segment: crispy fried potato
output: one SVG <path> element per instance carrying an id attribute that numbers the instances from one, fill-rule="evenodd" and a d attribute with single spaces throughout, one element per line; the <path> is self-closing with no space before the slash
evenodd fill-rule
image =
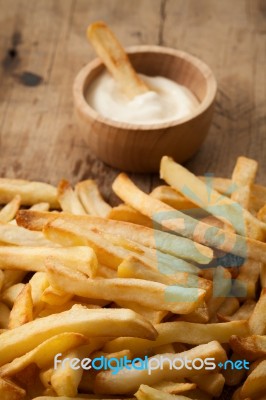
<path id="1" fill-rule="evenodd" d="M 96 216 L 107 217 L 110 212 L 112 208 L 109 204 L 105 202 L 101 195 L 97 185 L 95 181 L 91 180 L 80 181 L 75 187 L 75 190 L 79 199 L 87 213 Z"/>
<path id="2" fill-rule="evenodd" d="M 237 160 L 232 176 L 232 183 L 235 184 L 236 188 L 232 194 L 230 198 L 240 204 L 243 208 L 248 209 L 250 200 L 251 186 L 254 182 L 256 175 L 258 167 L 257 161 L 242 156 L 237 158 Z"/>
<path id="3" fill-rule="evenodd" d="M 10 313 L 8 327 L 9 329 L 13 329 L 33 320 L 33 305 L 31 293 L 31 285 L 28 283 L 23 287 L 21 291 L 16 298 L 13 305 L 12 309 Z"/>
<path id="4" fill-rule="evenodd" d="M 6 223 L 11 221 L 15 218 L 16 214 L 19 209 L 21 201 L 21 199 L 20 195 L 16 195 L 12 200 L 1 209 L 0 214 L 0 223 Z"/>
<path id="5" fill-rule="evenodd" d="M 196 384 L 183 382 L 178 383 L 172 382 L 164 382 L 166 381 L 153 385 L 153 388 L 157 389 L 170 394 L 181 394 L 188 391 L 192 390 L 196 388 Z"/>
<path id="6" fill-rule="evenodd" d="M 33 232 L 19 226 L 6 223 L 7 224 L 0 224 L 0 242 L 4 244 L 19 246 L 25 246 L 50 247 L 54 246 L 53 242 L 52 242 L 45 238 L 44 234 L 41 232 Z"/>
<path id="7" fill-rule="evenodd" d="M 152 387 L 142 384 L 141 384 L 137 392 L 135 393 L 135 397 L 139 400 L 189 400 L 189 398 L 181 395 L 173 395 L 169 393 L 162 390 L 156 389 Z"/>
<path id="8" fill-rule="evenodd" d="M 97 374 L 94 386 L 95 393 L 112 394 L 127 394 L 135 392 L 139 388 L 140 384 L 152 385 L 161 381 L 168 380 L 172 381 L 181 378 L 188 378 L 191 376 L 195 375 L 195 371 L 186 368 L 174 369 L 170 369 L 169 363 L 168 359 L 172 360 L 176 358 L 177 354 L 167 354 L 167 359 L 162 360 L 162 356 L 163 355 L 153 356 L 153 360 L 159 358 L 162 362 L 164 368 L 154 368 L 150 374 L 147 369 L 139 370 L 135 369 L 133 370 L 129 370 L 125 368 L 121 370 L 114 376 L 110 371 L 104 371 Z M 216 359 L 216 363 L 223 362 L 227 359 L 225 351 L 219 343 L 215 341 L 212 341 L 207 344 L 198 346 L 179 354 L 178 357 L 185 358 L 192 360 L 199 357 L 203 360 L 208 357 L 212 357 Z M 206 369 L 197 370 L 197 374 L 206 374 Z"/>
<path id="9" fill-rule="evenodd" d="M 252 314 L 249 319 L 249 324 L 250 330 L 252 334 L 262 335 L 266 334 L 266 315 L 265 311 L 266 307 L 266 289 L 262 289 L 260 297 L 254 309 Z"/>
<path id="10" fill-rule="evenodd" d="M 161 201 L 178 210 L 186 210 L 193 209 L 198 207 L 196 204 L 186 199 L 182 194 L 178 192 L 170 186 L 163 186 L 163 185 L 155 188 L 149 195 Z"/>
<path id="11" fill-rule="evenodd" d="M 47 268 L 48 278 L 52 286 L 61 290 L 65 290 L 76 295 L 89 298 L 104 299 L 112 301 L 132 301 L 157 310 L 168 311 L 181 314 L 186 314 L 195 310 L 202 301 L 205 295 L 205 290 L 194 288 L 185 288 L 180 286 L 174 285 L 169 286 L 155 282 L 150 282 L 139 279 L 125 279 L 121 278 L 105 279 L 85 279 L 77 274 L 70 274 L 68 270 L 59 264 L 55 264 L 54 260 L 48 259 L 46 264 Z"/>
<path id="12" fill-rule="evenodd" d="M 215 397 L 219 397 L 222 393 L 224 387 L 225 381 L 225 379 L 221 373 L 210 373 L 212 374 L 205 375 L 203 380 L 202 375 L 196 375 L 189 378 L 190 381 L 196 383 L 198 388 L 199 388 Z"/>
<path id="13" fill-rule="evenodd" d="M 217 315 L 219 321 L 225 322 L 241 320 L 248 320 L 250 317 L 256 305 L 256 302 L 253 300 L 246 300 L 242 305 L 235 313 L 230 316 L 222 315 L 219 312 Z"/>
<path id="14" fill-rule="evenodd" d="M 255 299 L 258 286 L 259 277 L 262 263 L 257 262 L 253 260 L 246 260 L 246 262 L 240 267 L 240 271 L 237 277 L 234 281 L 232 290 L 236 297 L 240 297 L 250 299 Z"/>
<path id="15" fill-rule="evenodd" d="M 0 378 L 0 388 L 1 400 L 22 400 L 24 399 L 26 395 L 26 391 L 17 385 L 10 381 L 5 379 Z"/>
<path id="16" fill-rule="evenodd" d="M 78 198 L 76 193 L 73 190 L 69 182 L 65 180 L 63 180 L 59 183 L 58 188 L 58 200 L 63 211 L 72 213 L 78 215 L 85 215 L 87 214 L 84 208 Z"/>
<path id="17" fill-rule="evenodd" d="M 260 362 L 258 366 L 253 370 L 244 383 L 240 392 L 240 397 L 241 399 L 252 398 L 257 398 L 261 396 L 265 396 L 266 388 L 266 360 Z"/>
<path id="18" fill-rule="evenodd" d="M 259 358 L 266 357 L 266 336 L 254 335 L 244 338 L 233 335 L 230 339 L 230 345 L 235 352 L 248 360 L 253 361 Z"/>
<path id="19" fill-rule="evenodd" d="M 8 179 L 4 178 L 0 178 L 0 203 L 5 204 L 12 200 L 16 195 L 20 195 L 21 199 L 21 204 L 30 206 L 42 202 L 46 202 L 50 204 L 51 208 L 58 208 L 59 206 L 57 199 L 57 191 L 55 187 L 46 183 L 40 182 L 32 182 L 25 180 Z"/>
<path id="20" fill-rule="evenodd" d="M 164 156 L 161 161 L 160 172 L 160 176 L 169 184 L 182 193 L 185 197 L 194 202 L 200 207 L 204 209 L 211 214 L 224 221 L 228 222 L 233 225 L 238 234 L 250 237 L 257 240 L 264 240 L 266 237 L 266 225 L 257 219 L 248 211 L 244 209 L 237 203 L 219 193 L 210 187 L 210 185 L 206 185 L 198 178 L 186 169 L 177 163 L 174 162 L 170 157 Z"/>
<path id="21" fill-rule="evenodd" d="M 135 186 L 126 174 L 121 173 L 115 180 L 112 187 L 116 194 L 124 201 L 166 228 L 203 244 L 209 246 L 240 256 L 244 258 L 248 257 L 258 261 L 266 262 L 266 243 L 261 242 L 225 231 L 196 220 L 181 212 L 176 210 L 169 206 L 147 195 Z"/>
<path id="22" fill-rule="evenodd" d="M 154 227 L 154 223 L 150 219 L 139 212 L 133 208 L 125 204 L 121 204 L 117 206 L 112 208 L 107 216 L 108 219 L 127 222 L 133 223 L 138 225 L 145 226 L 149 228 L 153 228 Z"/>
<path id="23" fill-rule="evenodd" d="M 19 327 L 8 331 L 0 335 L 0 365 L 7 363 L 31 350 L 47 339 L 62 332 L 76 332 L 91 337 L 98 337 L 102 336 L 108 332 L 108 336 L 124 336 L 131 335 L 145 337 L 154 340 L 158 334 L 151 324 L 142 317 L 130 310 L 120 309 L 88 309 L 84 307 L 76 305 L 71 310 L 63 312 L 58 316 L 57 314 L 35 320 Z"/>
<path id="24" fill-rule="evenodd" d="M 128 57 L 124 50 L 111 30 L 104 23 L 99 21 L 90 25 L 87 30 L 87 36 L 90 42 L 105 65 L 126 96 L 131 99 L 138 95 L 148 92 L 149 89 L 136 73 L 130 62 Z"/>

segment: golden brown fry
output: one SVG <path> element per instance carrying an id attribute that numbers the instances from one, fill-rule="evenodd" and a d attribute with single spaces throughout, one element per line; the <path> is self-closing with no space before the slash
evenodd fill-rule
<path id="1" fill-rule="evenodd" d="M 150 321 L 153 325 L 162 322 L 162 321 L 169 313 L 166 311 L 162 311 L 154 310 L 151 308 L 145 307 L 142 305 L 135 302 L 129 301 L 117 301 L 116 304 L 117 304 L 122 308 L 128 308 L 141 315 L 146 319 Z"/>
<path id="2" fill-rule="evenodd" d="M 166 285 L 178 285 L 186 287 L 195 288 L 200 288 L 206 291 L 206 298 L 210 296 L 212 289 L 212 282 L 207 280 L 185 272 L 176 272 L 171 274 L 167 274 L 155 269 L 151 269 L 149 265 L 144 262 L 136 256 L 128 256 L 119 266 L 117 272 L 117 276 L 121 278 L 134 278 L 148 280 L 165 284 Z"/>
<path id="3" fill-rule="evenodd" d="M 241 356 L 248 360 L 253 361 L 259 358 L 265 357 L 266 355 L 266 336 L 254 335 L 244 338 L 233 335 L 230 339 L 230 345 L 234 351 L 238 354 L 241 354 Z"/>
<path id="4" fill-rule="evenodd" d="M 58 260 L 60 260 L 69 268 L 80 271 L 88 276 L 95 276 L 97 268 L 97 259 L 93 250 L 87 246 L 77 247 L 79 246 L 52 248 L 44 247 L 28 247 L 0 246 L 0 266 L 2 269 L 32 271 L 45 271 L 45 261 L 47 257 L 53 257 Z"/>
<path id="5" fill-rule="evenodd" d="M 230 198 L 238 203 L 245 209 L 249 209 L 250 196 L 251 190 L 251 186 L 254 182 L 256 175 L 258 167 L 257 161 L 242 156 L 237 158 L 237 160 L 232 176 L 232 183 L 235 184 L 236 188 L 232 194 Z"/>
<path id="6" fill-rule="evenodd" d="M 28 282 L 23 288 L 16 298 L 12 309 L 10 313 L 9 320 L 8 328 L 13 329 L 33 320 L 33 304 L 31 294 L 31 286 Z"/>
<path id="7" fill-rule="evenodd" d="M 2 288 L 2 292 L 3 292 L 7 289 L 15 284 L 21 282 L 26 274 L 26 273 L 27 272 L 14 270 L 15 271 L 9 270 L 5 270 L 4 273 L 4 279 Z"/>
<path id="8" fill-rule="evenodd" d="M 153 362 L 155 365 L 155 360 L 161 360 L 162 364 L 162 369 L 158 367 L 149 372 L 147 369 L 141 370 L 129 370 L 125 368 L 121 370 L 115 375 L 108 371 L 101 372 L 96 376 L 94 388 L 96 393 L 121 394 L 133 393 L 139 388 L 140 384 L 152 385 L 161 381 L 168 380 L 176 380 L 180 378 L 188 378 L 196 374 L 194 369 L 190 370 L 186 368 L 174 369 L 170 369 L 169 360 L 175 359 L 177 355 L 175 354 L 167 354 L 167 359 L 162 359 L 163 355 L 153 356 Z M 226 361 L 226 353 L 218 342 L 212 341 L 207 344 L 198 346 L 179 354 L 178 357 L 192 360 L 199 357 L 203 360 L 208 357 L 214 357 L 217 363 Z M 206 374 L 206 370 L 204 368 L 196 372 L 198 374 Z"/>
<path id="9" fill-rule="evenodd" d="M 138 390 L 135 394 L 135 397 L 139 400 L 189 400 L 189 397 L 174 395 L 169 393 L 164 390 L 157 389 L 143 384 L 141 384 Z"/>
<path id="10" fill-rule="evenodd" d="M 121 204 L 117 206 L 112 208 L 107 217 L 108 219 L 121 221 L 133 223 L 139 225 L 145 226 L 149 228 L 153 228 L 154 227 L 154 223 L 150 219 L 139 212 L 133 208 L 125 204 Z"/>
<path id="11" fill-rule="evenodd" d="M 53 336 L 44 341 L 28 352 L 21 356 L 14 359 L 9 363 L 4 365 L 0 368 L 0 376 L 6 377 L 10 377 L 15 375 L 19 372 L 24 370 L 28 366 L 34 362 L 39 368 L 45 368 L 53 362 L 56 354 L 60 353 L 64 353 L 69 350 L 76 347 L 80 346 L 87 342 L 88 339 L 84 336 L 82 334 L 70 332 L 64 332 Z"/>
<path id="12" fill-rule="evenodd" d="M 252 334 L 262 335 L 266 334 L 266 312 L 265 314 L 266 306 L 266 289 L 262 289 L 260 297 L 256 305 L 252 314 L 249 319 L 249 324 L 250 330 Z"/>
<path id="13" fill-rule="evenodd" d="M 170 186 L 163 186 L 163 185 L 155 188 L 149 195 L 161 201 L 178 210 L 187 210 L 193 208 L 198 208 L 198 206 L 194 203 L 186 199 L 182 194 L 178 192 Z"/>
<path id="14" fill-rule="evenodd" d="M 57 314 L 35 320 L 19 327 L 4 333 L 0 335 L 0 366 L 28 352 L 50 337 L 63 332 L 76 332 L 91 337 L 100 337 L 104 335 L 108 332 L 108 336 L 126 336 L 131 335 L 149 338 L 152 340 L 156 338 L 157 333 L 153 326 L 141 316 L 130 310 L 122 309 L 88 309 L 84 307 L 76 305 L 70 310 L 61 313 L 59 319 Z"/>
<path id="15" fill-rule="evenodd" d="M 183 382 L 178 383 L 172 382 L 164 382 L 166 381 L 153 385 L 153 388 L 157 389 L 170 394 L 181 394 L 188 391 L 192 390 L 196 388 L 196 384 Z"/>
<path id="16" fill-rule="evenodd" d="M 156 249 L 164 253 L 178 257 L 183 258 L 203 264 L 207 264 L 213 259 L 213 252 L 210 248 L 195 243 L 190 240 L 157 230 L 122 221 L 114 221 L 92 216 L 76 216 L 68 214 L 61 214 L 41 213 L 29 211 L 20 211 L 17 216 L 17 220 L 18 224 L 23 226 L 28 229 L 41 230 L 48 225 L 53 226 L 53 221 L 56 225 L 61 224 L 63 228 L 70 226 L 74 228 L 77 234 L 85 233 L 89 234 L 92 230 L 111 234 L 116 235 L 140 244 L 152 249 Z M 194 272 L 199 271 L 194 266 Z"/>
<path id="17" fill-rule="evenodd" d="M 131 99 L 138 95 L 142 94 L 150 90 L 145 83 L 139 78 L 131 64 L 127 55 L 115 36 L 105 23 L 99 21 L 90 25 L 87 30 L 87 37 L 97 53 L 113 77 L 127 97 Z"/>
<path id="18" fill-rule="evenodd" d="M 20 195 L 16 195 L 12 200 L 1 209 L 0 214 L 0 223 L 7 223 L 14 219 L 16 214 L 19 209 L 21 201 L 21 199 Z"/>
<path id="19" fill-rule="evenodd" d="M 44 303 L 46 303 L 53 306 L 53 305 L 58 306 L 63 305 L 69 302 L 69 301 L 73 296 L 73 294 L 65 292 L 64 290 L 58 290 L 51 286 L 47 286 L 49 287 L 45 288 L 41 296 L 40 300 Z"/>
<path id="20" fill-rule="evenodd" d="M 38 211 L 45 212 L 49 211 L 50 205 L 49 203 L 45 202 L 40 202 L 35 204 L 30 207 L 30 210 L 34 211 Z"/>
<path id="21" fill-rule="evenodd" d="M 4 178 L 0 178 L 0 203 L 5 204 L 12 200 L 16 195 L 20 195 L 21 199 L 21 204 L 30 206 L 42 202 L 46 202 L 50 204 L 51 208 L 58 208 L 59 206 L 57 199 L 57 192 L 56 188 L 46 183 L 40 182 L 32 182 L 24 180 L 8 179 Z"/>
<path id="22" fill-rule="evenodd" d="M 84 208 L 80 202 L 76 194 L 71 187 L 70 183 L 65 180 L 63 180 L 59 183 L 58 188 L 58 200 L 63 211 L 72 213 L 78 215 L 85 215 L 87 214 Z"/>
<path id="23" fill-rule="evenodd" d="M 171 311 L 175 313 L 186 314 L 196 309 L 203 300 L 206 291 L 201 289 L 189 288 L 185 288 L 175 285 L 169 286 L 153 282 L 149 282 L 141 279 L 125 279 L 121 278 L 105 279 L 87 279 L 72 272 L 56 262 L 52 259 L 48 259 L 46 264 L 47 268 L 48 278 L 52 286 L 61 290 L 65 290 L 73 294 L 84 297 L 100 299 L 104 299 L 117 302 L 121 301 L 132 301 L 145 306 L 156 310 Z"/>
<path id="24" fill-rule="evenodd" d="M 230 316 L 236 312 L 239 308 L 240 304 L 239 305 L 239 300 L 235 297 L 228 297 L 219 308 L 216 313 L 222 316 Z"/>
<path id="25" fill-rule="evenodd" d="M 248 257 L 258 261 L 266 262 L 266 244 L 252 239 L 243 237 L 208 225 L 202 222 L 196 220 L 173 208 L 146 194 L 136 187 L 126 174 L 121 173 L 116 179 L 113 184 L 113 189 L 118 196 L 124 201 L 132 206 L 164 227 L 184 236 L 206 245 L 240 256 L 244 258 Z"/>
<path id="26" fill-rule="evenodd" d="M 37 246 L 50 247 L 55 246 L 51 241 L 47 240 L 42 232 L 33 232 L 16 225 L 13 225 L 9 223 L 0 224 L 0 242 L 4 244 L 14 245 L 19 246 Z"/>
<path id="27" fill-rule="evenodd" d="M 12 382 L 11 381 L 0 378 L 0 388 L 1 400 L 24 400 L 26 395 L 26 391 L 17 385 Z"/>
<path id="28" fill-rule="evenodd" d="M 107 217 L 110 212 L 112 208 L 108 203 L 106 203 L 102 197 L 97 185 L 95 181 L 91 180 L 87 180 L 78 183 L 75 187 L 75 190 L 78 196 L 78 197 L 87 213 L 96 216 Z"/>
<path id="29" fill-rule="evenodd" d="M 197 384 L 197 387 L 210 394 L 215 397 L 219 397 L 222 393 L 224 387 L 225 381 L 225 379 L 221 373 L 212 373 L 205 376 L 204 375 L 204 380 L 201 375 L 196 375 L 189 378 L 189 380 Z"/>
<path id="30" fill-rule="evenodd" d="M 240 392 L 240 397 L 241 399 L 245 399 L 249 397 L 253 399 L 253 398 L 257 398 L 261 396 L 263 397 L 265 395 L 266 389 L 266 360 L 260 362 L 258 366 L 253 370 L 244 383 Z"/>
<path id="31" fill-rule="evenodd" d="M 240 267 L 240 271 L 237 277 L 234 281 L 232 290 L 235 296 L 250 299 L 255 299 L 258 286 L 259 276 L 262 263 L 257 262 L 253 260 L 246 260 L 244 264 Z"/>
<path id="32" fill-rule="evenodd" d="M 238 336 L 249 336 L 250 334 L 247 321 L 234 321 L 227 323 L 200 324 L 181 321 L 175 322 L 166 322 L 155 325 L 158 335 L 157 339 L 153 341 L 134 338 L 117 338 L 108 342 L 104 346 L 104 351 L 109 352 L 114 352 L 126 349 L 130 350 L 134 354 L 142 354 L 149 349 L 152 349 L 157 346 L 177 342 L 197 345 L 210 342 L 211 341 L 216 340 L 222 343 L 228 343 L 231 336 L 235 334 Z"/>
<path id="33" fill-rule="evenodd" d="M 246 373 L 245 369 L 239 369 L 227 368 L 222 370 L 222 373 L 225 379 L 225 384 L 229 386 L 235 386 L 240 384 L 244 377 Z M 233 352 L 232 356 L 230 357 L 230 361 L 234 363 L 239 360 L 242 360 L 242 357 L 240 355 Z"/>
<path id="34" fill-rule="evenodd" d="M 11 286 L 4 291 L 2 293 L 0 297 L 3 302 L 10 308 L 12 308 L 15 301 L 17 297 L 24 287 L 26 285 L 22 283 L 18 283 L 16 284 Z"/>
<path id="35" fill-rule="evenodd" d="M 200 207 L 204 209 L 211 214 L 224 221 L 228 222 L 233 225 L 237 233 L 258 240 L 264 240 L 266 236 L 266 224 L 265 224 L 258 220 L 248 211 L 244 209 L 237 203 L 219 193 L 210 187 L 210 185 L 206 185 L 197 177 L 182 166 L 175 162 L 170 157 L 164 156 L 161 161 L 160 172 L 160 176 L 169 184 L 182 193 L 185 197 L 194 202 Z M 248 229 L 245 228 L 247 225 Z"/>
<path id="36" fill-rule="evenodd" d="M 217 315 L 219 320 L 224 322 L 244 320 L 248 320 L 252 313 L 256 305 L 256 302 L 253 300 L 246 300 L 236 312 L 230 316 L 223 315 L 219 313 Z"/>

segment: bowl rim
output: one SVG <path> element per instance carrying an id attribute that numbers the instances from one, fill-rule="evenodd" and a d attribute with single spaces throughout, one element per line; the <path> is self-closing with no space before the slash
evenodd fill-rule
<path id="1" fill-rule="evenodd" d="M 178 118 L 167 122 L 146 124 L 134 124 L 129 122 L 113 120 L 102 115 L 90 106 L 85 98 L 84 87 L 87 77 L 92 71 L 101 66 L 104 68 L 102 60 L 98 57 L 88 63 L 79 71 L 74 80 L 73 87 L 74 104 L 82 114 L 87 116 L 102 123 L 115 128 L 135 130 L 141 130 L 145 131 L 169 128 L 175 126 L 184 124 L 194 119 L 208 109 L 214 101 L 217 93 L 217 81 L 210 67 L 200 59 L 189 53 L 182 50 L 156 45 L 138 45 L 136 46 L 130 46 L 125 48 L 127 54 L 142 53 L 154 53 L 170 55 L 185 59 L 192 64 L 201 72 L 207 83 L 207 89 L 203 100 L 197 108 L 189 115 L 182 118 Z"/>

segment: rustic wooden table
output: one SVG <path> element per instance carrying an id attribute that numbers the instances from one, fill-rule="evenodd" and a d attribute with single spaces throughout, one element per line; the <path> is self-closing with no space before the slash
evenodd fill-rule
<path id="1" fill-rule="evenodd" d="M 55 184 L 63 177 L 73 182 L 86 178 L 93 178 L 97 180 L 106 198 L 112 202 L 116 201 L 111 192 L 111 184 L 117 172 L 96 159 L 78 135 L 73 114 L 72 86 L 73 80 L 79 69 L 96 56 L 85 38 L 86 27 L 90 22 L 101 19 L 108 23 L 125 46 L 136 44 L 157 44 L 185 50 L 203 59 L 213 70 L 217 78 L 219 87 L 213 123 L 208 138 L 197 155 L 187 165 L 192 171 L 201 174 L 207 171 L 217 175 L 230 176 L 236 157 L 241 154 L 256 158 L 260 164 L 259 181 L 265 184 L 266 126 L 266 0 L 105 0 L 0 0 L 0 23 L 1 29 L 0 52 L 1 61 L 0 98 L 0 176 L 45 180 Z M 134 176 L 134 180 L 147 191 L 158 184 L 158 177 L 154 175 Z"/>

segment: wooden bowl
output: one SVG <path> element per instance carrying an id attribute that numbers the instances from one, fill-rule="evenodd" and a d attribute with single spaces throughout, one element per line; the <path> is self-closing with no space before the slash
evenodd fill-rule
<path id="1" fill-rule="evenodd" d="M 86 142 L 97 157 L 109 165 L 124 171 L 137 172 L 158 172 L 161 158 L 164 155 L 172 156 L 177 162 L 182 163 L 190 158 L 196 153 L 206 136 L 211 123 L 217 86 L 215 78 L 209 67 L 199 59 L 182 51 L 156 46 L 138 46 L 128 48 L 127 52 L 131 61 L 137 72 L 152 76 L 163 76 L 189 88 L 201 103 L 190 116 L 180 119 L 165 123 L 145 125 L 135 125 L 130 123 L 113 121 L 101 115 L 89 106 L 86 100 L 85 95 L 91 83 L 105 68 L 100 59 L 96 59 L 84 67 L 78 74 L 74 82 L 74 101 L 77 118 L 80 130 Z"/>

